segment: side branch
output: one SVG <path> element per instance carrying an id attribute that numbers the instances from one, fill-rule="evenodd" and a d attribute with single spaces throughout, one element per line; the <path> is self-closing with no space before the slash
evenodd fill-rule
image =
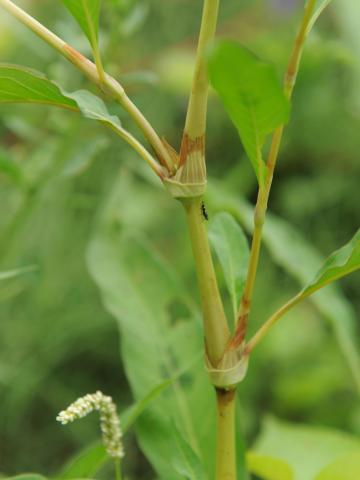
<path id="1" fill-rule="evenodd" d="M 69 61 L 85 74 L 88 78 L 100 88 L 115 99 L 129 114 L 143 133 L 154 150 L 160 162 L 168 171 L 171 175 L 175 170 L 175 166 L 172 158 L 152 126 L 136 106 L 129 98 L 126 94 L 122 86 L 112 77 L 106 73 L 99 75 L 98 69 L 95 64 L 85 57 L 79 52 L 73 48 L 35 19 L 16 5 L 10 0 L 0 0 L 0 5 L 9 13 L 34 32 L 38 36 L 55 49 Z"/>
<path id="2" fill-rule="evenodd" d="M 229 344 L 229 348 L 235 348 L 244 341 L 247 329 L 249 312 L 250 312 L 255 280 L 258 266 L 261 246 L 263 227 L 275 169 L 283 134 L 284 126 L 280 126 L 274 132 L 267 162 L 267 174 L 264 187 L 259 190 L 255 211 L 254 220 L 254 231 L 249 262 L 249 268 L 244 290 L 243 297 L 239 308 L 237 326 L 234 334 Z M 284 94 L 290 99 L 294 88 L 304 45 L 306 37 L 309 31 L 309 26 L 315 6 L 317 0 L 309 0 L 306 4 L 304 13 L 300 27 L 296 37 L 285 75 L 284 82 Z"/>

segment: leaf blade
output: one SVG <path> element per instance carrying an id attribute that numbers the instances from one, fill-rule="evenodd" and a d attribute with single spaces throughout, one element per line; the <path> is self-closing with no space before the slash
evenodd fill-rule
<path id="1" fill-rule="evenodd" d="M 250 451 L 246 454 L 246 459 L 248 468 L 251 473 L 255 474 L 265 480 L 293 480 L 293 472 L 291 468 L 287 462 L 283 460 L 276 457 L 260 454 L 256 452 Z"/>
<path id="2" fill-rule="evenodd" d="M 229 213 L 223 212 L 215 215 L 210 225 L 209 232 L 210 241 L 219 259 L 223 271 L 226 284 L 232 302 L 234 318 L 236 318 L 238 304 L 241 298 L 245 283 L 249 256 L 249 246 L 245 235 L 242 229 L 232 216 Z"/>
<path id="3" fill-rule="evenodd" d="M 90 119 L 98 121 L 102 123 L 106 124 L 117 131 L 121 129 L 121 123 L 118 117 L 109 113 L 105 104 L 101 98 L 93 94 L 87 90 L 79 90 L 72 93 L 64 93 L 65 96 L 71 100 L 74 101 L 80 111 L 84 117 Z"/>
<path id="4" fill-rule="evenodd" d="M 327 466 L 316 476 L 314 480 L 351 480 L 355 479 L 359 475 L 360 469 L 360 449 L 353 452 L 348 453 L 331 463 Z"/>
<path id="5" fill-rule="evenodd" d="M 29 68 L 16 65 L 6 64 L 0 64 L 0 103 L 33 103 L 54 105 L 60 107 L 72 110 L 77 110 L 76 103 L 70 98 L 61 92 L 60 88 L 53 82 L 48 79 L 41 73 Z"/>
<path id="6" fill-rule="evenodd" d="M 87 37 L 93 49 L 97 49 L 99 25 L 100 10 L 101 4 L 101 0 L 61 0 L 65 7 L 68 9 L 79 25 L 80 27 Z"/>
<path id="7" fill-rule="evenodd" d="M 265 175 L 265 165 L 261 155 L 266 136 L 288 121 L 290 110 L 290 104 L 277 80 L 276 72 L 272 65 L 262 62 L 249 51 L 236 42 L 224 41 L 218 43 L 211 54 L 209 61 L 209 69 L 210 81 L 220 97 L 233 123 L 237 129 L 245 150 L 253 166 L 260 185 L 262 185 Z"/>
<path id="8" fill-rule="evenodd" d="M 332 0 L 318 0 L 315 6 L 315 10 L 308 25 L 307 29 L 306 34 L 309 34 L 312 29 L 320 16 L 328 5 L 330 4 Z"/>
<path id="9" fill-rule="evenodd" d="M 294 473 L 294 480 L 313 480 L 315 475 L 330 463 L 340 457 L 355 450 L 359 450 L 360 444 L 359 439 L 356 437 L 344 432 L 327 428 L 295 424 L 284 422 L 272 417 L 266 417 L 262 431 L 253 448 L 256 453 L 281 459 L 289 464 Z"/>
<path id="10" fill-rule="evenodd" d="M 178 376 L 179 372 L 187 371 L 174 382 L 169 389 L 158 397 L 140 417 L 135 429 L 140 447 L 151 462 L 161 480 L 179 480 L 183 477 L 175 471 L 169 461 L 174 460 L 188 470 L 182 452 L 173 434 L 174 423 L 185 441 L 204 464 L 207 472 L 213 471 L 214 465 L 213 451 L 215 435 L 215 404 L 204 368 L 202 356 L 203 344 L 200 316 L 189 299 L 187 291 L 169 265 L 154 248 L 138 234 L 125 228 L 118 229 L 118 218 L 114 214 L 127 198 L 127 179 L 124 175 L 114 187 L 114 193 L 104 211 L 101 224 L 90 244 L 88 252 L 88 267 L 100 290 L 105 308 L 115 317 L 122 333 L 121 338 L 122 357 L 126 374 L 135 399 L 140 400 L 149 388 L 166 379 Z M 171 305 L 175 306 L 177 314 L 172 311 Z M 203 411 L 209 412 L 204 419 Z"/>
<path id="11" fill-rule="evenodd" d="M 5 271 L 0 272 L 0 281 L 2 281 L 15 278 L 22 275 L 33 272 L 37 270 L 37 266 L 33 265 L 31 266 L 23 267 L 16 269 Z"/>
<path id="12" fill-rule="evenodd" d="M 302 297 L 306 297 L 329 284 L 355 271 L 360 268 L 360 228 L 348 243 L 330 255 L 315 276 L 315 277 L 302 291 Z"/>

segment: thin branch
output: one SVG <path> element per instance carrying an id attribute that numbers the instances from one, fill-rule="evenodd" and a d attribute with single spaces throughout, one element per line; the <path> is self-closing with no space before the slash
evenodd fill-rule
<path id="1" fill-rule="evenodd" d="M 283 316 L 292 308 L 300 302 L 304 297 L 300 293 L 291 299 L 279 309 L 268 318 L 270 319 L 267 320 L 247 343 L 244 350 L 244 354 L 249 355 L 257 345 L 274 325 L 276 324 L 279 319 Z"/>
<path id="2" fill-rule="evenodd" d="M 174 172 L 175 168 L 173 160 L 166 148 L 152 126 L 136 106 L 129 98 L 126 94 L 122 86 L 112 77 L 105 73 L 103 82 L 99 75 L 98 70 L 95 64 L 85 57 L 79 52 L 69 45 L 39 22 L 16 5 L 10 0 L 0 0 L 0 4 L 4 9 L 60 53 L 86 75 L 90 80 L 115 99 L 128 112 L 145 136 L 153 148 L 160 162 L 170 173 Z"/>
<path id="3" fill-rule="evenodd" d="M 115 132 L 119 136 L 124 140 L 145 160 L 155 173 L 162 179 L 164 178 L 166 173 L 163 167 L 159 164 L 145 147 L 133 136 L 126 130 L 121 127 L 111 123 L 105 122 L 100 122 Z"/>

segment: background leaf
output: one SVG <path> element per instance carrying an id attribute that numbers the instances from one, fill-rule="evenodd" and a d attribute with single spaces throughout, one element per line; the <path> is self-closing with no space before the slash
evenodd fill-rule
<path id="1" fill-rule="evenodd" d="M 93 48 L 97 48 L 96 47 L 98 40 L 99 20 L 100 12 L 101 0 L 61 0 L 74 17 L 85 34 Z"/>
<path id="2" fill-rule="evenodd" d="M 318 474 L 314 480 L 353 480 L 359 477 L 360 473 L 360 449 L 355 451 L 347 454 L 336 460 L 326 467 Z"/>
<path id="3" fill-rule="evenodd" d="M 38 474 L 28 473 L 24 473 L 26 474 L 21 474 L 16 476 L 10 477 L 6 477 L 6 480 L 44 480 L 47 478 L 43 476 Z"/>
<path id="4" fill-rule="evenodd" d="M 24 274 L 33 272 L 38 268 L 35 266 L 27 266 L 29 267 L 24 267 L 12 270 L 0 272 L 0 281 L 16 278 L 17 277 Z"/>
<path id="5" fill-rule="evenodd" d="M 265 480 L 293 480 L 293 473 L 291 468 L 288 463 L 281 459 L 249 451 L 246 456 L 247 465 L 250 472 L 256 475 Z"/>
<path id="6" fill-rule="evenodd" d="M 0 103 L 16 102 L 23 103 L 33 103 L 48 104 L 70 109 L 76 111 L 76 105 L 74 101 L 63 94 L 55 83 L 50 81 L 41 73 L 25 67 L 14 65 L 4 64 L 0 64 Z"/>
<path id="7" fill-rule="evenodd" d="M 253 448 L 256 453 L 281 459 L 288 463 L 292 468 L 294 472 L 294 480 L 314 480 L 314 476 L 318 473 L 331 462 L 348 452 L 356 450 L 360 448 L 360 440 L 354 436 L 330 429 L 291 424 L 272 418 L 267 418 L 264 423 L 262 431 Z"/>
<path id="8" fill-rule="evenodd" d="M 125 370 L 135 399 L 140 400 L 151 388 L 183 371 L 187 372 L 173 383 L 171 389 L 161 395 L 147 409 L 137 423 L 136 430 L 141 448 L 154 466 L 161 479 L 174 480 L 182 478 L 173 468 L 168 459 L 187 470 L 188 466 L 183 452 L 173 434 L 174 424 L 185 441 L 205 465 L 206 470 L 210 472 L 214 465 L 215 415 L 214 396 L 203 366 L 203 343 L 201 323 L 198 313 L 176 275 L 153 248 L 137 234 L 121 230 L 114 215 L 123 201 L 116 203 L 116 197 L 122 195 L 121 181 L 115 188 L 115 195 L 103 213 L 102 221 L 90 246 L 88 257 L 90 271 L 100 289 L 105 306 L 117 320 L 122 333 L 122 352 Z M 206 411 L 206 418 L 202 413 Z"/>
<path id="9" fill-rule="evenodd" d="M 107 461 L 109 461 L 109 457 L 101 441 L 99 441 L 79 453 L 70 460 L 61 473 L 54 478 L 61 480 L 70 480 L 76 478 L 92 478 Z"/>
<path id="10" fill-rule="evenodd" d="M 247 49 L 235 42 L 224 41 L 217 44 L 210 57 L 209 66 L 210 79 L 213 86 L 219 95 L 230 117 L 237 129 L 246 152 L 253 166 L 259 182 L 261 184 L 265 174 L 265 167 L 262 157 L 262 150 L 266 136 L 278 127 L 288 121 L 290 110 L 290 105 L 283 92 L 273 66 L 261 61 Z"/>
<path id="11" fill-rule="evenodd" d="M 198 457 L 190 447 L 183 437 L 174 426 L 174 433 L 177 445 L 180 452 L 182 456 L 181 463 L 179 463 L 178 459 L 175 457 L 172 463 L 175 470 L 184 478 L 191 480 L 204 480 L 208 478 L 204 472 L 204 468 L 200 461 Z"/>
<path id="12" fill-rule="evenodd" d="M 223 212 L 215 215 L 210 224 L 209 231 L 209 237 L 213 248 L 218 256 L 224 275 L 227 288 L 232 302 L 234 318 L 236 317 L 238 307 L 242 294 L 245 282 L 247 270 L 249 254 L 249 248 L 247 239 L 242 229 L 230 214 Z"/>

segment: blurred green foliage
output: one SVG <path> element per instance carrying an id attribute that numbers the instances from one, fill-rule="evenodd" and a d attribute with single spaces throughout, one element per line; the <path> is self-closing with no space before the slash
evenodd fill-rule
<path id="1" fill-rule="evenodd" d="M 191 302 L 198 302 L 193 265 L 182 210 L 159 187 L 156 179 L 126 145 L 97 125 L 68 112 L 44 107 L 9 105 L 0 107 L 0 194 L 2 213 L 0 220 L 0 271 L 36 265 L 37 269 L 0 283 L 0 471 L 10 475 L 31 470 L 53 475 L 70 456 L 98 436 L 96 420 L 64 428 L 55 422 L 56 413 L 80 395 L 100 389 L 114 397 L 122 410 L 133 401 L 120 359 L 118 325 L 105 309 L 84 260 L 101 208 L 113 199 L 111 222 L 122 231 L 146 238 L 187 287 Z M 357 19 L 360 8 L 357 0 L 339 0 L 329 8 L 307 44 L 272 194 L 270 208 L 277 215 L 292 223 L 323 256 L 348 241 L 358 227 L 360 198 L 359 182 L 360 118 L 358 82 L 360 40 Z M 257 437 L 264 414 L 269 413 L 286 420 L 333 427 L 360 435 L 360 409 L 356 389 L 333 329 L 314 306 L 307 301 L 287 316 L 257 350 L 250 363 L 249 374 L 239 391 L 242 430 L 249 444 Z M 133 99 L 171 143 L 178 147 L 182 132 L 201 2 L 189 0 L 106 0 L 102 14 L 101 43 L 106 67 L 124 83 Z M 218 34 L 239 40 L 262 57 L 273 62 L 281 78 L 303 1 L 246 1 L 228 0 L 222 4 Z M 217 178 L 216 190 L 255 201 L 256 180 L 233 127 L 214 94 L 210 101 L 207 151 L 209 175 Z M 70 90 L 87 86 L 86 80 L 31 33 L 1 12 L 0 60 L 38 68 Z M 298 290 L 297 283 L 265 248 L 256 287 L 256 302 L 251 321 L 253 330 L 278 306 Z M 89 48 L 81 32 L 59 2 L 27 0 L 21 3 L 45 24 L 90 56 Z M 132 435 L 127 439 L 125 468 L 131 478 L 154 478 Z M 342 281 L 343 302 L 356 313 L 360 311 L 359 278 L 358 273 Z M 135 135 L 139 134 L 116 105 L 112 109 Z M 221 204 L 208 197 L 210 220 Z M 360 322 L 351 327 L 354 341 L 359 347 Z M 173 305 L 174 318 L 184 315 L 182 304 Z M 226 296 L 225 280 L 221 288 Z"/>

